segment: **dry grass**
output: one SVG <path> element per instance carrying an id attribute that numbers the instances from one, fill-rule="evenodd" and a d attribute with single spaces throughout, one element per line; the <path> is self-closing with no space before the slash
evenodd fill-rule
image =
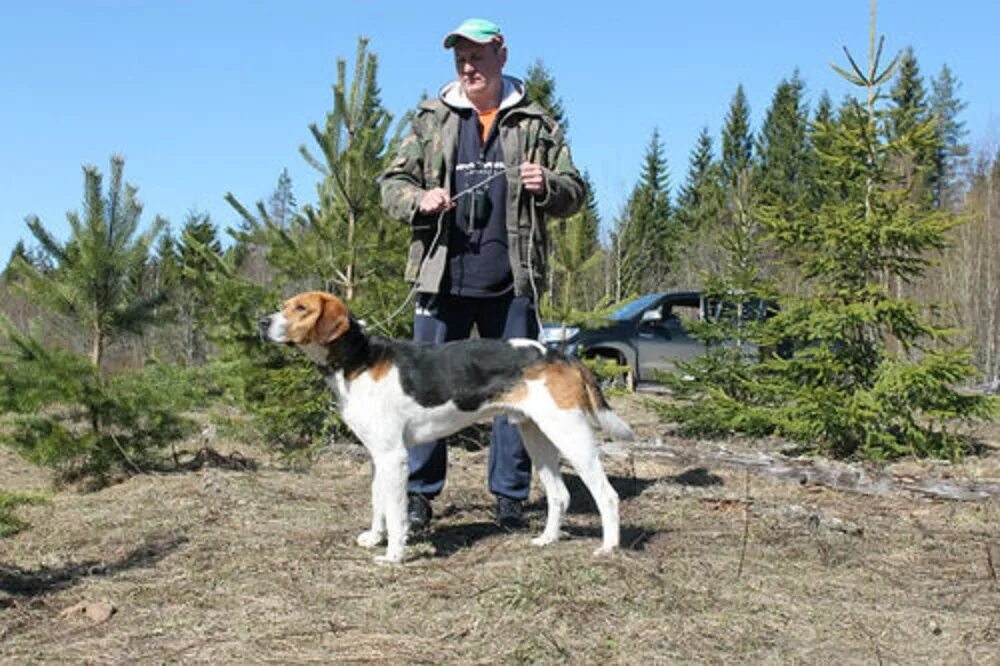
<path id="1" fill-rule="evenodd" d="M 379 567 L 353 539 L 367 525 L 369 465 L 357 447 L 346 445 L 326 451 L 308 471 L 287 470 L 261 457 L 258 471 L 208 470 L 136 478 L 96 493 L 57 492 L 51 505 L 21 510 L 33 527 L 0 543 L 0 660 L 4 663 L 613 663 L 998 663 L 1000 652 L 1000 513 L 997 501 L 958 504 L 904 496 L 872 497 L 803 487 L 737 471 L 685 469 L 660 460 L 620 455 L 606 459 L 609 473 L 622 498 L 623 552 L 607 559 L 592 559 L 600 524 L 585 490 L 570 476 L 573 503 L 564 541 L 542 550 L 530 547 L 528 533 L 503 534 L 491 524 L 492 499 L 485 487 L 485 453 L 453 449 L 448 486 L 434 506 L 438 514 L 429 534 L 414 543 L 405 566 Z M 0 483 L 4 489 L 41 487 L 45 479 L 2 453 Z M 59 613 L 75 603 L 110 599 L 118 613 L 102 624 Z M 948 471 L 957 476 L 999 469 L 996 455 Z M 528 513 L 534 531 L 541 528 L 545 503 L 536 495 Z M 628 409 L 646 437 L 659 433 L 653 420 Z"/>

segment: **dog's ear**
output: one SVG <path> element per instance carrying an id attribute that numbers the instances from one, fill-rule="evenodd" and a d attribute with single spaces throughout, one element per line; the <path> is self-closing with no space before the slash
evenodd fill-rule
<path id="1" fill-rule="evenodd" d="M 343 334 L 349 328 L 349 313 L 343 303 L 339 299 L 331 298 L 324 301 L 322 309 L 314 328 L 316 341 L 322 343 L 330 343 Z"/>

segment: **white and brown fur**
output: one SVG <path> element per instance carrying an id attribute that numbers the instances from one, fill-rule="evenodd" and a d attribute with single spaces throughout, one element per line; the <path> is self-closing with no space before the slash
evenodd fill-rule
<path id="1" fill-rule="evenodd" d="M 602 519 L 603 543 L 595 554 L 608 553 L 619 546 L 618 496 L 610 484 L 599 459 L 594 429 L 598 427 L 617 439 L 633 439 L 631 428 L 612 412 L 587 367 L 532 340 L 465 340 L 436 345 L 424 345 L 367 335 L 339 298 L 323 292 L 306 292 L 287 299 L 282 309 L 259 322 L 263 339 L 297 346 L 313 361 L 338 399 L 342 417 L 370 453 L 373 463 L 371 528 L 358 536 L 358 544 L 375 548 L 387 533 L 387 551 L 378 561 L 398 562 L 403 559 L 407 532 L 407 447 L 453 433 L 472 424 L 504 413 L 518 425 L 547 497 L 548 513 L 544 531 L 531 542 L 541 546 L 557 541 L 570 498 L 560 472 L 560 455 L 570 463 L 594 498 Z"/>

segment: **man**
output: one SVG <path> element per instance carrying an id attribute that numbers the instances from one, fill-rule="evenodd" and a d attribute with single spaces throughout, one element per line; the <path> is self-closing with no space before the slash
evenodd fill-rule
<path id="1" fill-rule="evenodd" d="M 410 224 L 412 231 L 406 274 L 418 293 L 413 339 L 436 343 L 469 337 L 473 324 L 483 338 L 538 338 L 536 303 L 544 280 L 547 251 L 546 215 L 566 216 L 578 211 L 585 197 L 584 186 L 557 123 L 537 104 L 527 100 L 523 83 L 502 73 L 508 57 L 504 37 L 494 22 L 470 18 L 445 37 L 444 48 L 453 50 L 457 79 L 443 86 L 438 98 L 420 103 L 409 130 L 381 184 L 383 205 L 391 215 Z M 503 417 L 494 420 L 489 457 L 489 488 L 497 498 L 496 520 L 502 526 L 510 528 L 522 526 L 522 503 L 529 493 L 531 465 L 516 428 Z M 409 448 L 408 515 L 412 531 L 424 529 L 432 516 L 430 501 L 442 490 L 446 469 L 446 446 L 436 441 Z"/>

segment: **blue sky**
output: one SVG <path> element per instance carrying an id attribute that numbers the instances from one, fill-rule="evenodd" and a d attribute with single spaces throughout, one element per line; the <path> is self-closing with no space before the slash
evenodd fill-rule
<path id="1" fill-rule="evenodd" d="M 222 197 L 229 190 L 248 205 L 268 196 L 287 167 L 300 205 L 313 201 L 318 174 L 299 156 L 299 145 L 313 146 L 307 125 L 321 121 L 330 107 L 338 57 L 353 62 L 358 36 L 365 35 L 379 60 L 383 104 L 398 117 L 425 92 L 432 94 L 453 75 L 450 53 L 441 48 L 441 37 L 465 17 L 486 11 L 470 2 L 395 3 L 372 1 L 75 1 L 8 2 L 0 22 L 0 261 L 5 261 L 19 237 L 33 243 L 23 219 L 33 213 L 61 240 L 67 239 L 66 211 L 81 209 L 84 164 L 94 164 L 107 174 L 112 153 L 126 157 L 125 179 L 138 186 L 146 223 L 161 214 L 179 229 L 189 211 L 208 212 L 219 227 L 234 226 L 239 219 Z M 577 166 L 590 172 L 606 225 L 611 222 L 638 176 L 642 157 L 654 127 L 662 134 L 674 187 L 684 179 L 690 151 L 703 125 L 717 138 L 731 95 L 743 83 L 758 127 L 777 83 L 798 68 L 812 103 L 825 88 L 837 101 L 848 91 L 828 65 L 843 62 L 842 45 L 860 58 L 866 57 L 870 0 L 737 2 L 717 0 L 677 2 L 527 2 L 508 0 L 485 13 L 505 31 L 510 51 L 507 73 L 519 76 L 539 58 L 554 76 L 569 119 L 569 136 Z M 969 104 L 963 115 L 973 147 L 995 143 L 1000 100 L 1000 69 L 995 48 L 1000 32 L 1000 2 L 983 0 L 924 1 L 881 0 L 877 25 L 891 52 L 913 45 L 925 77 L 935 76 L 946 63 L 961 81 L 960 97 Z"/>

